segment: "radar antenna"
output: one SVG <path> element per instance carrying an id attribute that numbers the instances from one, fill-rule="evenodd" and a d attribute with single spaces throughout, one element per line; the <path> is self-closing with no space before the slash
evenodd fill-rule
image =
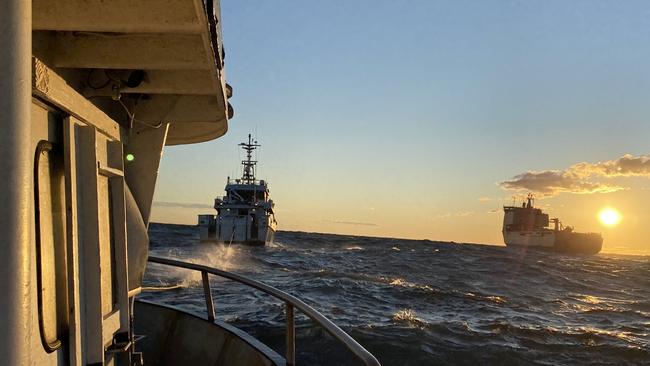
<path id="1" fill-rule="evenodd" d="M 528 193 L 527 197 L 527 201 L 526 206 L 528 208 L 533 208 L 534 206 L 534 202 L 535 198 L 533 194 L 534 193 Z"/>
<path id="2" fill-rule="evenodd" d="M 260 145 L 256 141 L 252 139 L 251 134 L 248 134 L 248 143 L 242 143 L 238 144 L 246 151 L 246 160 L 242 161 L 243 168 L 243 172 L 241 180 L 243 184 L 255 184 L 255 168 L 257 161 L 252 159 L 252 155 L 253 151 L 257 149 Z"/>

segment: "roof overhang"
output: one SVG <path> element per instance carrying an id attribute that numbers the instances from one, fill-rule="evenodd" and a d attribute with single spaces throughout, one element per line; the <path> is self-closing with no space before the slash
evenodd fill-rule
<path id="1" fill-rule="evenodd" d="M 72 87 L 124 127 L 130 128 L 135 124 L 153 128 L 170 122 L 166 145 L 186 144 L 206 141 L 220 137 L 227 131 L 227 121 L 233 112 L 227 103 L 232 91 L 225 81 L 224 54 L 221 38 L 219 0 L 67 0 L 63 1 L 33 0 L 33 54 L 56 72 Z"/>

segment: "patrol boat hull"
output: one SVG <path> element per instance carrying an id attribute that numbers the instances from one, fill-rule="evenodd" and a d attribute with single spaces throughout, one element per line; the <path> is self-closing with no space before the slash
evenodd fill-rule
<path id="1" fill-rule="evenodd" d="M 250 216 L 231 216 L 199 215 L 199 232 L 201 241 L 212 242 L 218 242 L 228 244 L 240 244 L 256 246 L 261 246 L 273 242 L 276 230 L 272 218 L 262 214 L 254 219 Z"/>

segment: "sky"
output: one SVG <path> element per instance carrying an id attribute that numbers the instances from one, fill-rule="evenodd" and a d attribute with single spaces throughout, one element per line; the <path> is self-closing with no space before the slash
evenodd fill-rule
<path id="1" fill-rule="evenodd" d="M 155 199 L 152 221 L 195 224 L 197 213 L 215 213 L 211 206 L 215 197 L 223 195 L 226 178 L 241 175 L 239 143 L 251 132 L 260 142 L 258 177 L 268 180 L 280 230 L 288 230 L 425 239 L 502 245 L 502 207 L 532 191 L 538 198 L 536 204 L 579 231 L 603 232 L 605 252 L 650 254 L 650 161 L 650 4 L 645 1 L 360 1 L 248 1 L 222 0 L 221 7 L 228 83 L 232 85 L 235 114 L 224 137 L 205 143 L 165 148 Z M 619 225 L 607 228 L 598 221 L 598 212 L 605 207 L 614 207 L 623 215 Z"/>

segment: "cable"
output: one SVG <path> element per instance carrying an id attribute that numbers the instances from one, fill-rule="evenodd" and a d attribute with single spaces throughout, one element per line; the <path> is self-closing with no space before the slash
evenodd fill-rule
<path id="1" fill-rule="evenodd" d="M 146 126 L 152 128 L 157 129 L 163 126 L 165 122 L 161 121 L 156 125 L 148 124 L 150 123 L 135 118 L 135 111 L 131 112 L 126 105 L 120 98 L 119 100 L 117 100 L 124 109 L 128 116 L 130 120 L 129 122 L 129 126 L 130 126 L 135 122 Z"/>

